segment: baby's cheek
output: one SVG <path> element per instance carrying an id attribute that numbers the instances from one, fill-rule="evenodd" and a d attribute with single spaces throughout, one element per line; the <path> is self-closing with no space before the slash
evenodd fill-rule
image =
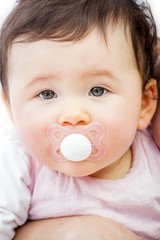
<path id="1" fill-rule="evenodd" d="M 128 122 L 127 119 L 121 118 L 119 118 L 119 121 L 111 121 L 107 123 L 109 124 L 105 124 L 106 132 L 104 140 L 104 145 L 105 143 L 107 151 L 113 158 L 113 159 L 117 159 L 121 157 L 130 147 L 134 139 L 136 132 L 136 124 L 133 122 L 132 121 Z"/>
<path id="2" fill-rule="evenodd" d="M 44 159 L 44 156 L 48 151 L 50 145 L 47 135 L 46 127 L 40 124 L 34 125 L 35 126 L 31 125 L 28 124 L 20 133 L 20 136 L 27 152 L 34 158 L 41 161 L 41 158 Z"/>

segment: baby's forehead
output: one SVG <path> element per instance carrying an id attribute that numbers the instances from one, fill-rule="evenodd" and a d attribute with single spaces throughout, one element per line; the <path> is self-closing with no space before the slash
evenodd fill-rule
<path id="1" fill-rule="evenodd" d="M 104 62 L 108 65 L 112 65 L 119 64 L 120 66 L 119 60 L 121 62 L 123 57 L 125 57 L 125 62 L 131 63 L 136 65 L 134 53 L 130 33 L 127 27 L 125 30 L 123 24 L 118 24 L 115 26 L 110 25 L 106 31 L 106 35 L 105 36 L 96 28 L 91 31 L 87 36 L 78 41 L 57 41 L 57 39 L 40 39 L 36 41 L 28 41 L 27 36 L 21 36 L 14 40 L 9 53 L 8 64 L 8 71 L 12 72 L 19 71 L 19 67 L 25 67 L 25 69 L 36 68 L 39 62 L 39 70 L 40 72 L 44 65 L 49 67 L 53 62 L 56 67 L 60 61 L 61 64 L 61 59 L 64 59 L 63 64 L 58 65 L 62 67 L 67 66 L 72 57 L 74 60 L 72 64 L 76 64 L 78 61 L 82 66 L 82 62 L 90 61 L 90 67 L 88 63 L 89 62 L 85 63 L 88 68 L 93 68 L 95 64 L 96 67 L 99 61 Z M 106 60 L 106 53 L 108 57 Z"/>
<path id="2" fill-rule="evenodd" d="M 33 59 L 37 57 L 44 56 L 41 58 L 47 57 L 51 51 L 65 55 L 66 51 L 68 51 L 69 55 L 74 55 L 78 57 L 80 51 L 84 49 L 88 50 L 88 52 L 93 53 L 94 58 L 94 52 L 98 53 L 97 48 L 99 49 L 103 47 L 105 51 L 109 51 L 110 53 L 115 55 L 115 60 L 118 55 L 126 51 L 126 54 L 134 55 L 132 43 L 130 33 L 128 28 L 124 29 L 124 26 L 122 24 L 118 24 L 115 26 L 110 25 L 106 31 L 106 34 L 104 35 L 96 28 L 91 31 L 88 35 L 81 39 L 77 41 L 57 41 L 57 39 L 44 39 L 32 40 L 28 41 L 28 37 L 27 35 L 16 38 L 11 46 L 9 53 L 9 57 L 8 62 L 10 67 L 14 58 L 14 65 L 17 61 L 18 64 L 18 59 L 21 61 L 25 56 L 29 57 Z M 81 52 L 87 57 L 87 53 L 84 51 Z M 51 56 L 54 58 L 54 55 Z M 30 54 L 30 56 L 27 55 Z"/>
<path id="3" fill-rule="evenodd" d="M 12 49 L 18 45 L 22 44 L 24 48 L 29 44 L 33 44 L 37 45 L 41 41 L 43 41 L 48 40 L 56 43 L 60 43 L 65 46 L 68 45 L 74 44 L 75 45 L 78 43 L 90 38 L 90 36 L 94 36 L 101 41 L 106 43 L 106 47 L 109 47 L 109 44 L 112 43 L 113 39 L 115 39 L 115 44 L 121 42 L 123 38 L 124 43 L 128 43 L 131 48 L 132 46 L 132 42 L 130 29 L 128 25 L 121 21 L 117 21 L 116 25 L 111 23 L 106 26 L 105 31 L 101 31 L 97 26 L 83 36 L 82 38 L 73 40 L 64 39 L 63 41 L 60 37 L 59 39 L 52 37 L 52 34 L 46 38 L 40 36 L 36 38 L 29 33 L 27 34 L 18 36 L 17 38 L 13 40 L 10 46 L 10 49 Z"/>
<path id="4" fill-rule="evenodd" d="M 122 68 L 122 64 L 129 68 L 128 69 L 137 68 L 136 62 L 129 33 L 124 31 L 123 26 L 118 26 L 113 29 L 112 27 L 107 29 L 107 37 L 106 39 L 101 35 L 97 29 L 95 29 L 89 34 L 84 38 L 78 41 L 66 41 L 60 42 L 53 39 L 43 39 L 36 41 L 27 41 L 20 39 L 16 39 L 12 46 L 9 57 L 8 65 L 10 74 L 19 75 L 21 68 L 28 72 L 32 69 L 34 75 L 41 73 L 45 69 L 48 75 L 53 73 L 54 68 L 54 74 L 58 75 L 63 73 L 70 74 L 70 72 L 76 72 L 75 69 L 81 74 L 81 72 L 85 74 L 92 71 L 97 68 L 99 72 L 107 68 L 111 73 L 117 65 L 117 71 L 118 73 L 118 68 Z"/>

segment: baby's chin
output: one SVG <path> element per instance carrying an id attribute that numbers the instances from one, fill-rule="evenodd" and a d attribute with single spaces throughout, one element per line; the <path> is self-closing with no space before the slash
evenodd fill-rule
<path id="1" fill-rule="evenodd" d="M 86 165 L 89 165 L 84 162 L 86 161 L 83 161 L 83 163 L 78 162 L 76 163 L 72 162 L 68 163 L 67 161 L 66 165 L 67 166 L 61 169 L 58 170 L 63 172 L 61 173 L 63 173 L 69 176 L 74 177 L 84 177 L 92 175 L 93 173 L 97 171 L 97 169 L 91 169 Z"/>
<path id="2" fill-rule="evenodd" d="M 57 171 L 69 176 L 74 177 L 85 177 L 90 176 L 96 172 L 100 170 L 99 163 L 101 166 L 101 163 L 97 161 L 98 162 L 84 160 L 84 161 L 79 162 L 75 162 L 69 161 L 58 163 L 53 167 L 51 166 L 49 167 L 56 171 Z"/>

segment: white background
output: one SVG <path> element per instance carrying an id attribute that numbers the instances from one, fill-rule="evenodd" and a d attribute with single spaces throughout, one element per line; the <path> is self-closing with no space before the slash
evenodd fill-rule
<path id="1" fill-rule="evenodd" d="M 11 10 L 15 4 L 15 0 L 0 0 L 0 26 L 7 15 Z M 148 0 L 148 1 L 151 6 L 153 14 L 154 17 L 157 25 L 158 35 L 160 38 L 160 0 Z M 2 101 L 0 98 L 0 134 L 2 133 L 4 129 L 12 127 L 9 119 L 7 115 L 3 103 L 2 105 Z"/>

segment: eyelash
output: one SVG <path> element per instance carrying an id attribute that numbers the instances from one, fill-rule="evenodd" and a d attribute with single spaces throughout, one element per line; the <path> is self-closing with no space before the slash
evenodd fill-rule
<path id="1" fill-rule="evenodd" d="M 108 90 L 103 87 L 97 86 L 93 87 L 89 92 L 89 96 L 98 97 L 100 97 L 108 93 Z M 37 95 L 41 98 L 45 100 L 49 100 L 55 98 L 57 98 L 57 94 L 53 91 L 48 89 L 46 90 L 42 91 Z"/>

